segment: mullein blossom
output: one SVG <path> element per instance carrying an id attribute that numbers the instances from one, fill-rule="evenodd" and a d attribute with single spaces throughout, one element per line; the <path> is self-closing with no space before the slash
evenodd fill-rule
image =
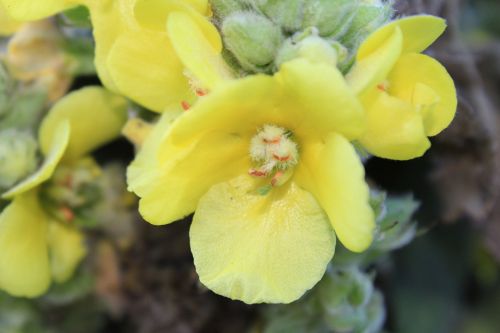
<path id="1" fill-rule="evenodd" d="M 151 110 L 160 112 L 173 103 L 179 103 L 184 100 L 189 101 L 196 99 L 195 89 L 189 73 L 186 73 L 182 64 L 175 51 L 175 32 L 182 28 L 183 21 L 195 26 L 205 37 L 214 53 L 221 53 L 222 43 L 216 29 L 207 18 L 211 13 L 207 0 L 180 0 L 162 1 L 128 0 L 105 1 L 101 0 L 47 0 L 34 2 L 30 0 L 1 0 L 9 15 L 20 21 L 35 20 L 47 17 L 78 5 L 84 5 L 89 9 L 96 46 L 95 62 L 98 74 L 104 85 L 110 90 L 119 92 Z M 180 21 L 176 16 L 181 16 Z"/>
<path id="2" fill-rule="evenodd" d="M 376 156 L 398 160 L 405 160 L 421 156 L 431 146 L 428 137 L 437 135 L 450 124 L 456 112 L 457 100 L 454 82 L 444 67 L 436 60 L 420 53 L 430 46 L 444 31 L 446 27 L 445 20 L 434 16 L 422 15 L 409 17 L 394 21 L 376 31 L 364 41 L 358 52 L 355 66 L 347 76 L 347 80 L 360 97 L 367 112 L 367 128 L 359 140 L 366 150 Z"/>
<path id="3" fill-rule="evenodd" d="M 42 122 L 39 132 L 39 144 L 45 159 L 37 171 L 3 194 L 1 198 L 13 201 L 0 213 L 0 288 L 13 295 L 33 297 L 42 294 L 49 286 L 52 279 L 58 282 L 62 282 L 68 279 L 86 253 L 83 234 L 72 224 L 72 210 L 68 207 L 61 207 L 61 218 L 49 211 L 44 203 L 44 191 L 54 189 L 52 181 L 61 167 L 70 168 L 89 163 L 89 157 L 85 157 L 95 148 L 117 136 L 126 118 L 126 104 L 124 99 L 97 87 L 88 87 L 72 93 L 56 103 Z M 68 186 L 72 185 L 70 178 Z"/>
<path id="4" fill-rule="evenodd" d="M 298 59 L 283 65 L 280 71 L 273 76 L 258 75 L 216 84 L 211 93 L 201 99 L 190 109 L 173 121 L 171 112 L 165 114 L 143 143 L 137 157 L 128 170 L 128 187 L 141 197 L 139 209 L 144 218 L 152 224 L 168 224 L 195 212 L 190 232 L 191 246 L 197 271 L 203 284 L 219 294 L 248 303 L 269 302 L 274 303 L 294 301 L 319 281 L 333 255 L 336 236 L 351 251 L 364 251 L 372 242 L 374 223 L 373 213 L 368 202 L 368 187 L 365 182 L 363 166 L 350 142 L 362 133 L 365 121 L 363 109 L 336 67 Z"/>
<path id="5" fill-rule="evenodd" d="M 23 24 L 19 29 L 9 40 L 5 57 L 5 62 L 10 74 L 15 79 L 27 83 L 32 83 L 42 90 L 47 91 L 48 102 L 54 102 L 63 96 L 67 91 L 72 82 L 72 62 L 75 62 L 63 51 L 63 38 L 56 26 L 55 23 L 49 20 L 41 20 L 43 21 L 30 22 Z"/>

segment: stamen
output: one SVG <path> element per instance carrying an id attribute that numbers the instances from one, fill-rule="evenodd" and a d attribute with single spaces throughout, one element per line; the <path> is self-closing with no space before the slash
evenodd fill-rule
<path id="1" fill-rule="evenodd" d="M 250 175 L 253 176 L 259 177 L 263 177 L 267 176 L 267 172 L 255 169 L 250 169 L 249 172 Z"/>
<path id="2" fill-rule="evenodd" d="M 182 100 L 181 105 L 184 111 L 188 111 L 190 109 L 191 105 L 186 101 L 183 101 Z"/>
<path id="3" fill-rule="evenodd" d="M 284 162 L 289 160 L 290 159 L 290 155 L 284 156 L 279 156 L 275 154 L 273 154 L 273 157 L 279 161 Z"/>
<path id="4" fill-rule="evenodd" d="M 65 221 L 70 222 L 71 222 L 74 220 L 75 216 L 74 212 L 68 207 L 66 206 L 62 206 L 60 209 L 60 211 Z"/>
<path id="5" fill-rule="evenodd" d="M 205 96 L 208 92 L 205 90 L 199 88 L 195 90 L 196 95 L 200 97 Z"/>
<path id="6" fill-rule="evenodd" d="M 272 125 L 264 125 L 251 140 L 250 145 L 250 155 L 253 162 L 257 164 L 257 168 L 251 168 L 248 172 L 251 176 L 260 177 L 270 177 L 269 187 L 280 186 L 287 182 L 293 174 L 293 167 L 298 163 L 298 148 L 293 139 L 293 132 L 280 127 Z"/>

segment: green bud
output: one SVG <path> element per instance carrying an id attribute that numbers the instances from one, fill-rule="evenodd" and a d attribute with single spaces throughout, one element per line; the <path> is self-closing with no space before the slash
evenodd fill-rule
<path id="1" fill-rule="evenodd" d="M 412 220 L 413 215 L 419 207 L 419 203 L 411 196 L 394 196 L 386 199 L 384 203 L 385 209 L 385 213 L 379 221 L 377 221 L 377 231 L 376 238 L 372 247 L 377 250 L 388 251 L 396 249 L 406 245 L 413 240 L 417 231 L 417 225 Z"/>
<path id="2" fill-rule="evenodd" d="M 282 42 L 283 38 L 280 28 L 271 21 L 265 17 L 251 12 L 239 12 L 231 15 L 224 20 L 222 26 L 222 33 L 225 45 L 229 51 L 233 54 L 240 64 L 246 70 L 260 72 L 267 72 L 272 65 L 278 49 Z"/>
<path id="3" fill-rule="evenodd" d="M 2 117 L 0 117 L 0 131 L 12 128 L 27 130 L 35 130 L 38 126 L 45 110 L 45 106 L 47 99 L 47 94 L 45 90 L 39 86 L 34 86 L 32 87 L 25 87 L 13 91 L 9 97 L 9 101 L 7 113 Z"/>
<path id="4" fill-rule="evenodd" d="M 7 114 L 9 110 L 10 100 L 10 96 L 12 88 L 12 82 L 4 66 L 0 62 L 0 119 Z"/>
<path id="5" fill-rule="evenodd" d="M 363 273 L 356 267 L 351 267 L 347 268 L 341 268 L 333 269 L 327 273 L 321 282 L 320 287 L 320 300 L 324 308 L 334 311 L 345 306 L 354 307 L 363 307 L 368 303 L 373 291 L 373 285 L 371 277 Z"/>
<path id="6" fill-rule="evenodd" d="M 215 16 L 219 18 L 223 18 L 226 17 L 235 12 L 243 10 L 246 7 L 240 1 L 236 0 L 212 0 L 210 1 L 211 7 L 212 9 L 215 14 Z"/>
<path id="7" fill-rule="evenodd" d="M 393 14 L 392 1 L 370 0 L 364 0 L 362 4 L 358 6 L 349 28 L 345 35 L 339 40 L 345 45 L 350 48 L 357 48 L 366 37 L 380 27 L 388 22 Z"/>
<path id="8" fill-rule="evenodd" d="M 278 69 L 283 63 L 296 58 L 305 58 L 314 63 L 323 63 L 336 66 L 338 61 L 347 56 L 347 50 L 342 45 L 335 41 L 328 41 L 316 35 L 311 35 L 297 42 L 294 37 L 287 39 L 283 44 L 278 52 L 275 62 Z"/>
<path id="9" fill-rule="evenodd" d="M 27 176 L 35 170 L 37 166 L 37 143 L 33 136 L 27 132 L 21 132 L 14 129 L 9 129 L 0 132 L 0 188 L 2 191 L 8 189 Z"/>
<path id="10" fill-rule="evenodd" d="M 255 0 L 257 7 L 268 17 L 285 30 L 289 32 L 297 32 L 302 26 L 304 7 L 306 0 Z"/>
<path id="11" fill-rule="evenodd" d="M 304 10 L 303 28 L 316 27 L 319 31 L 320 36 L 335 38 L 344 34 L 348 29 L 351 22 L 355 15 L 355 10 L 361 0 L 309 0 L 306 4 Z"/>
<path id="12" fill-rule="evenodd" d="M 364 333 L 375 333 L 379 332 L 382 328 L 385 321 L 386 316 L 386 312 L 383 295 L 380 291 L 376 290 L 373 294 L 371 298 L 369 303 L 366 308 L 366 321 L 364 327 L 358 331 Z"/>

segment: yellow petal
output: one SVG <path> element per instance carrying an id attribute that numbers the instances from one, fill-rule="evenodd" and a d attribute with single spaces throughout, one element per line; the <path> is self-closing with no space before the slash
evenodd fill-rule
<path id="1" fill-rule="evenodd" d="M 457 106 L 457 99 L 456 92 L 453 80 L 443 66 L 436 60 L 428 56 L 420 54 L 409 53 L 402 56 L 395 66 L 388 79 L 390 83 L 390 87 L 389 92 L 393 95 L 403 99 L 417 106 L 425 104 L 428 100 L 429 93 L 423 95 L 421 89 L 417 90 L 418 84 L 422 84 L 432 89 L 439 99 L 434 107 L 428 112 L 424 114 L 424 124 L 427 135 L 430 136 L 437 135 L 450 124 L 454 117 Z"/>
<path id="2" fill-rule="evenodd" d="M 38 202 L 37 193 L 32 191 L 15 198 L 13 202 L 3 210 L 0 216 L 0 288 L 15 296 L 35 297 L 40 295 L 46 291 L 50 283 L 50 273 L 46 236 L 47 230 L 47 223 L 46 216 Z"/>
<path id="3" fill-rule="evenodd" d="M 384 92 L 379 92 L 374 99 L 367 104 L 368 124 L 367 129 L 363 136 L 359 140 L 366 149 L 373 155 L 380 157 L 398 160 L 406 160 L 422 156 L 430 146 L 430 142 L 427 138 L 421 116 L 413 105 L 398 98 L 391 96 Z"/>
<path id="4" fill-rule="evenodd" d="M 109 71 L 119 91 L 136 102 L 154 111 L 160 112 L 171 103 L 179 103 L 183 100 L 191 99 L 188 81 L 183 72 L 183 66 L 171 45 L 165 33 L 151 32 L 146 30 L 124 33 L 118 38 L 110 52 L 107 64 Z"/>
<path id="5" fill-rule="evenodd" d="M 411 16 L 396 20 L 381 28 L 373 34 L 382 33 L 385 29 L 390 30 L 397 26 L 400 28 L 403 34 L 404 41 L 403 48 L 403 52 L 412 53 L 419 53 L 425 50 L 431 45 L 442 35 L 446 28 L 446 21 L 442 18 L 430 15 L 418 15 L 414 16 Z"/>
<path id="6" fill-rule="evenodd" d="M 237 134 L 243 137 L 252 137 L 260 127 L 266 124 L 273 124 L 291 130 L 300 140 L 323 135 L 333 130 L 337 130 L 353 138 L 363 130 L 364 122 L 364 113 L 361 104 L 349 89 L 342 76 L 335 68 L 322 64 L 311 64 L 306 60 L 300 59 L 283 65 L 281 71 L 274 77 L 256 75 L 226 83 L 196 103 L 193 108 L 177 120 L 171 131 L 173 141 L 181 142 L 209 131 L 223 131 Z"/>
<path id="7" fill-rule="evenodd" d="M 245 137 L 253 136 L 258 128 L 267 123 L 275 124 L 290 128 L 295 122 L 286 114 L 286 110 L 278 110 L 276 105 L 281 98 L 281 89 L 273 78 L 261 75 L 257 75 L 229 82 L 199 100 L 192 108 L 177 119 L 171 130 L 171 139 L 175 142 L 189 141 L 193 138 L 212 131 L 223 131 L 233 133 Z"/>
<path id="8" fill-rule="evenodd" d="M 218 294 L 247 303 L 288 303 L 296 300 L 320 280 L 334 252 L 335 236 L 326 216 L 312 195 L 301 189 L 294 183 L 275 189 L 264 196 L 255 193 L 255 183 L 247 176 L 242 176 L 229 181 L 215 185 L 200 201 L 194 217 L 190 232 L 190 241 L 196 269 L 202 283 Z"/>
<path id="9" fill-rule="evenodd" d="M 69 122 L 65 121 L 58 124 L 58 126 L 53 128 L 52 138 L 47 147 L 45 160 L 39 169 L 33 174 L 2 195 L 2 198 L 6 199 L 10 199 L 17 195 L 32 189 L 49 179 L 52 175 L 63 155 L 69 143 L 70 131 L 70 126 Z"/>
<path id="10" fill-rule="evenodd" d="M 401 55 L 403 42 L 403 36 L 400 28 L 394 27 L 395 28 L 385 30 L 372 37 L 363 43 L 358 52 L 355 64 L 353 68 L 348 74 L 346 78 L 355 93 L 362 94 L 386 79 L 387 76 Z"/>
<path id="11" fill-rule="evenodd" d="M 76 229 L 69 226 L 66 226 L 56 221 L 50 221 L 48 227 L 48 241 L 50 257 L 51 271 L 55 281 L 61 283 L 67 281 L 73 274 L 77 266 L 86 254 L 86 249 L 84 245 L 84 235 Z"/>
<path id="12" fill-rule="evenodd" d="M 106 90 L 100 87 L 86 87 L 69 94 L 57 102 L 52 108 L 42 122 L 40 129 L 39 136 L 42 152 L 48 152 L 54 135 L 54 129 L 58 126 L 61 121 L 68 120 L 71 126 L 71 133 L 69 143 L 66 151 L 64 155 L 64 160 L 74 160 L 79 158 L 95 149 L 101 145 L 116 138 L 120 133 L 121 128 L 125 124 L 127 116 L 126 111 L 127 104 L 125 99 Z"/>
<path id="13" fill-rule="evenodd" d="M 353 92 L 348 86 L 342 74 L 333 66 L 318 63 L 313 64 L 303 58 L 289 62 L 282 65 L 280 70 L 276 75 L 275 79 L 281 83 L 285 92 L 283 99 L 284 104 L 279 107 L 297 122 L 293 129 L 299 136 L 302 132 L 304 137 L 336 131 L 349 138 L 354 138 L 360 135 L 364 128 L 365 122 L 364 110 Z"/>
<path id="14" fill-rule="evenodd" d="M 172 123 L 182 111 L 176 112 L 164 112 L 161 116 L 160 120 L 155 124 L 141 145 L 139 151 L 131 164 L 127 167 L 127 176 L 128 190 L 134 192 L 140 196 L 147 192 L 149 187 L 156 182 L 156 180 L 159 176 L 159 166 L 158 151 L 169 131 L 168 130 Z"/>
<path id="15" fill-rule="evenodd" d="M 214 184 L 248 171 L 250 164 L 247 151 L 249 142 L 240 136 L 222 132 L 207 134 L 182 146 L 178 146 L 168 141 L 163 142 L 160 151 L 150 152 L 147 146 L 145 152 L 141 150 L 138 159 L 145 162 L 138 164 L 132 164 L 129 170 L 129 187 L 141 197 L 139 204 L 139 210 L 144 218 L 152 224 L 164 224 L 176 221 L 193 212 L 201 196 Z"/>
<path id="16" fill-rule="evenodd" d="M 7 12 L 7 11 L 1 1 L 0 4 L 0 36 L 6 36 L 10 35 L 15 32 L 21 27 L 22 23 L 19 21 L 12 18 Z"/>
<path id="17" fill-rule="evenodd" d="M 210 13 L 208 0 L 184 0 L 184 2 L 188 3 L 191 7 L 201 14 L 203 15 L 207 15 Z"/>
<path id="18" fill-rule="evenodd" d="M 10 16 L 21 21 L 29 21 L 36 20 L 48 17 L 54 14 L 58 13 L 78 4 L 80 1 L 70 0 L 42 0 L 44 1 L 36 0 L 37 1 L 29 0 L 1 0 L 2 3 Z"/>
<path id="19" fill-rule="evenodd" d="M 222 50 L 222 42 L 217 30 L 204 15 L 205 13 L 196 10 L 204 9 L 206 13 L 208 5 L 206 0 L 192 0 L 188 1 L 176 0 L 137 0 L 134 11 L 137 22 L 144 27 L 149 29 L 164 32 L 169 16 L 173 12 L 182 12 L 189 15 L 196 23 L 204 35 L 206 40 L 212 45 L 213 49 L 219 52 Z"/>
<path id="20" fill-rule="evenodd" d="M 200 82 L 201 88 L 211 90 L 219 84 L 233 77 L 229 68 L 222 57 L 219 49 L 215 49 L 207 38 L 202 29 L 192 17 L 193 16 L 179 11 L 171 13 L 168 19 L 168 34 L 178 56 L 195 80 Z"/>
<path id="21" fill-rule="evenodd" d="M 303 146 L 301 158 L 297 170 L 297 182 L 314 195 L 327 214 L 338 238 L 347 249 L 358 253 L 366 249 L 371 245 L 375 225 L 373 212 L 369 204 L 369 188 L 365 181 L 363 165 L 351 144 L 343 136 L 332 134 L 326 138 L 325 143 L 319 142 Z"/>
<path id="22" fill-rule="evenodd" d="M 89 7 L 90 14 L 93 28 L 93 33 L 95 41 L 95 65 L 100 79 L 104 86 L 113 91 L 118 92 L 117 88 L 107 66 L 107 58 L 112 47 L 120 35 L 132 29 L 136 26 L 133 13 L 133 6 L 137 0 L 103 1 L 91 1 L 87 0 L 85 4 Z"/>

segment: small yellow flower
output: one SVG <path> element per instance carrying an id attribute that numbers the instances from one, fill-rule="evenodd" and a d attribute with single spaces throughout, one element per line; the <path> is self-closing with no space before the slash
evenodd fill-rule
<path id="1" fill-rule="evenodd" d="M 152 0 L 42 0 L 34 2 L 30 0 L 0 0 L 12 17 L 22 21 L 44 18 L 77 5 L 84 5 L 89 8 L 96 45 L 95 63 L 100 78 L 107 88 L 122 94 L 151 110 L 160 112 L 172 103 L 177 104 L 184 100 L 191 101 L 196 97 L 193 91 L 194 74 L 186 72 L 180 58 L 191 55 L 182 54 L 178 56 L 176 52 L 177 44 L 190 44 L 191 48 L 196 48 L 196 36 L 186 35 L 183 31 L 194 29 L 205 37 L 204 42 L 208 43 L 209 49 L 218 54 L 222 51 L 222 43 L 216 28 L 206 19 L 211 13 L 207 0 L 172 0 L 168 1 Z M 185 30 L 182 25 L 185 21 L 188 26 Z"/>
<path id="2" fill-rule="evenodd" d="M 8 42 L 5 60 L 10 73 L 15 79 L 26 82 L 33 82 L 42 88 L 47 90 L 49 102 L 54 102 L 63 96 L 67 91 L 72 82 L 72 77 L 70 71 L 70 60 L 63 50 L 61 33 L 58 30 L 53 22 L 49 20 L 43 20 L 24 24 L 12 37 Z"/>
<path id="3" fill-rule="evenodd" d="M 319 281 L 334 253 L 335 235 L 351 251 L 363 251 L 371 244 L 375 218 L 368 202 L 368 187 L 365 182 L 363 166 L 348 140 L 355 138 L 364 130 L 364 113 L 362 107 L 335 67 L 299 59 L 283 65 L 279 73 L 272 77 L 261 75 L 221 83 L 209 94 L 175 120 L 170 112 L 164 114 L 143 144 L 135 160 L 128 169 L 129 188 L 141 197 L 140 212 L 147 221 L 157 225 L 171 223 L 195 211 L 190 233 L 191 247 L 200 280 L 209 288 L 222 295 L 249 303 L 267 302 L 276 303 L 294 301 Z"/>
<path id="4" fill-rule="evenodd" d="M 437 135 L 450 124 L 456 112 L 457 100 L 453 81 L 443 66 L 431 57 L 420 54 L 442 34 L 446 27 L 445 20 L 432 16 L 423 15 L 409 17 L 392 22 L 373 33 L 361 46 L 357 55 L 356 64 L 348 76 L 348 82 L 359 95 L 367 111 L 368 118 L 366 132 L 358 139 L 368 151 L 376 156 L 399 160 L 405 160 L 421 156 L 431 145 L 427 137 Z"/>
<path id="5" fill-rule="evenodd" d="M 1 196 L 12 201 L 0 214 L 0 288 L 13 295 L 33 297 L 42 294 L 48 287 L 52 278 L 59 283 L 68 279 L 86 252 L 83 242 L 83 235 L 74 227 L 57 220 L 44 209 L 39 197 L 41 185 L 51 179 L 58 165 L 71 165 L 78 162 L 93 149 L 117 136 L 126 119 L 126 104 L 123 99 L 98 87 L 88 87 L 72 93 L 55 104 L 43 121 L 39 133 L 40 147 L 46 159 L 36 172 Z M 71 214 L 71 210 L 63 213 Z"/>

